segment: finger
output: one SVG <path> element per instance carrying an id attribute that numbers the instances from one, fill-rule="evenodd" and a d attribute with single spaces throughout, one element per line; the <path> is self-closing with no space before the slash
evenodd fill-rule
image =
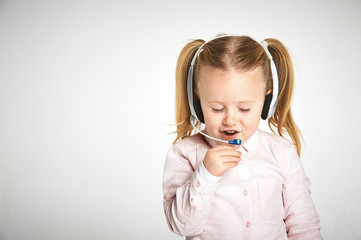
<path id="1" fill-rule="evenodd" d="M 231 149 L 226 149 L 222 151 L 220 151 L 218 152 L 218 156 L 223 157 L 228 156 L 232 156 L 239 157 L 239 159 L 242 155 L 242 153 L 238 151 Z"/>
<path id="2" fill-rule="evenodd" d="M 223 144 L 221 144 L 216 146 L 212 149 L 218 150 L 229 149 L 233 149 L 234 151 L 234 146 L 232 146 L 228 144 L 229 145 Z"/>
<path id="3" fill-rule="evenodd" d="M 228 169 L 233 168 L 238 166 L 240 164 L 237 162 L 228 162 L 230 163 L 226 163 L 226 168 Z"/>
<path id="4" fill-rule="evenodd" d="M 227 148 L 233 149 L 238 146 L 235 145 L 227 144 L 226 144 L 220 144 L 214 147 L 215 148 L 220 148 L 218 149 Z"/>
<path id="5" fill-rule="evenodd" d="M 228 150 L 240 152 L 238 151 L 233 147 L 228 145 L 219 145 L 211 149 L 218 152 L 221 151 Z"/>
<path id="6" fill-rule="evenodd" d="M 224 157 L 222 160 L 223 163 L 238 163 L 242 160 L 241 159 L 240 157 L 230 156 L 226 156 L 228 157 Z"/>

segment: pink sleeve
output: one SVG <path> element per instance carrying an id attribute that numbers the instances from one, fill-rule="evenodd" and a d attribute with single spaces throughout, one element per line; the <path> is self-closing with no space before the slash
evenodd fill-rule
<path id="1" fill-rule="evenodd" d="M 285 162 L 285 179 L 283 191 L 285 214 L 285 221 L 288 239 L 291 240 L 300 240 L 298 239 L 307 240 L 322 240 L 320 233 L 319 217 L 314 207 L 310 194 L 310 182 L 305 173 L 299 158 L 293 146 L 292 147 L 284 160 Z"/>
<path id="2" fill-rule="evenodd" d="M 186 156 L 174 145 L 169 151 L 167 155 L 163 178 L 163 189 L 164 199 L 163 204 L 166 217 L 168 224 L 172 231 L 183 236 L 191 236 L 196 235 L 202 232 L 204 226 L 210 210 L 213 196 L 217 187 L 217 183 L 211 183 L 205 180 L 200 174 L 197 166 L 188 159 L 190 158 Z"/>

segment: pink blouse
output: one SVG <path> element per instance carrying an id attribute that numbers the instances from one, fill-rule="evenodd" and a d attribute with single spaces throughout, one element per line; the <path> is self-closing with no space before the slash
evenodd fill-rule
<path id="1" fill-rule="evenodd" d="M 172 231 L 189 239 L 200 240 L 220 240 L 250 239 L 257 240 L 310 239 L 315 240 L 322 239 L 320 232 L 319 217 L 315 210 L 310 194 L 310 182 L 305 173 L 299 158 L 291 142 L 281 137 L 259 130 L 237 150 L 243 152 L 243 161 L 237 167 L 227 170 L 219 180 L 215 182 L 210 178 L 202 163 L 207 151 L 218 144 L 216 141 L 206 139 L 200 134 L 193 135 L 173 145 L 167 155 L 163 178 L 164 210 L 168 224 Z"/>

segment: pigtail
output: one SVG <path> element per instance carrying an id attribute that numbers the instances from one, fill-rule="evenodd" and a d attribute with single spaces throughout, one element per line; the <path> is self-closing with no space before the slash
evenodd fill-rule
<path id="1" fill-rule="evenodd" d="M 291 110 L 291 103 L 293 94 L 294 82 L 294 74 L 292 62 L 289 54 L 285 46 L 279 41 L 275 39 L 267 39 L 267 41 L 271 55 L 272 55 L 277 68 L 279 79 L 279 91 L 278 102 L 273 117 L 268 120 L 268 124 L 273 133 L 276 133 L 272 126 L 276 128 L 279 135 L 282 136 L 287 132 L 291 138 L 299 156 L 301 155 L 301 143 L 302 135 L 300 131 L 293 118 Z"/>
<path id="2" fill-rule="evenodd" d="M 176 95 L 175 104 L 176 126 L 177 129 L 176 132 L 177 135 L 174 143 L 184 138 L 192 135 L 193 128 L 190 122 L 190 117 L 191 115 L 188 102 L 187 91 L 187 81 L 188 69 L 193 57 L 198 49 L 204 42 L 203 40 L 194 40 L 186 45 L 181 52 L 178 58 L 176 70 Z"/>

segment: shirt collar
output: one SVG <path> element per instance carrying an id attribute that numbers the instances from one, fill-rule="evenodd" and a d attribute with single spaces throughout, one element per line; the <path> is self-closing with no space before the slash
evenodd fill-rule
<path id="1" fill-rule="evenodd" d="M 259 138 L 259 130 L 256 130 L 254 134 L 246 141 L 242 143 L 243 148 L 248 152 L 251 152 L 255 150 L 256 149 Z"/>
<path id="2" fill-rule="evenodd" d="M 242 148 L 247 152 L 252 152 L 256 147 L 258 142 L 259 136 L 259 130 L 255 130 L 257 131 L 246 141 L 242 142 L 241 147 L 240 147 L 236 149 L 240 150 L 240 148 Z M 208 138 L 204 136 L 204 137 L 208 143 L 211 147 L 214 147 L 220 144 L 218 141 Z M 204 130 L 207 135 L 208 133 Z"/>

